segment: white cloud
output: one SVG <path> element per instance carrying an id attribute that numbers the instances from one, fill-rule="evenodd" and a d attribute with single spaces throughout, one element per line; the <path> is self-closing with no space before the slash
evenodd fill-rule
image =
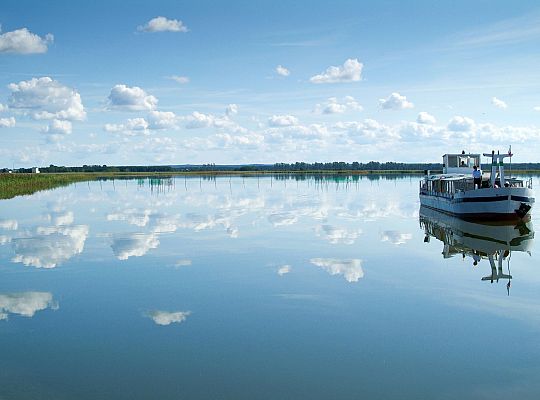
<path id="1" fill-rule="evenodd" d="M 168 19 L 162 16 L 157 16 L 159 17 L 154 18 L 149 21 L 144 25 L 136 27 L 138 31 L 147 32 L 162 32 L 166 31 L 173 32 L 188 32 L 188 28 L 184 25 L 182 21 L 174 19 Z"/>
<path id="2" fill-rule="evenodd" d="M 107 132 L 112 133 L 118 133 L 126 136 L 149 135 L 153 130 L 176 129 L 178 128 L 179 117 L 172 112 L 150 111 L 147 117 L 145 118 L 140 117 L 127 119 L 126 123 L 118 124 L 105 124 L 103 129 Z"/>
<path id="3" fill-rule="evenodd" d="M 447 127 L 450 131 L 459 132 L 466 132 L 474 130 L 476 125 L 474 121 L 471 118 L 459 116 L 454 116 L 448 123 Z"/>
<path id="4" fill-rule="evenodd" d="M 150 318 L 158 325 L 165 326 L 169 325 L 173 323 L 180 323 L 184 322 L 191 313 L 190 311 L 183 311 L 173 312 L 161 311 L 158 310 L 149 312 L 146 316 Z"/>
<path id="5" fill-rule="evenodd" d="M 331 275 L 343 275 L 345 279 L 349 282 L 356 282 L 364 276 L 364 273 L 361 264 L 363 262 L 359 259 L 353 259 L 347 260 L 328 258 L 314 258 L 309 261 L 313 264 L 325 270 Z"/>
<path id="6" fill-rule="evenodd" d="M 215 145 L 221 148 L 229 148 L 233 147 L 246 148 L 259 148 L 264 142 L 264 136 L 260 134 L 254 133 L 243 134 L 237 135 L 233 135 L 226 133 L 219 133 L 214 135 L 212 139 L 215 139 Z"/>
<path id="7" fill-rule="evenodd" d="M 389 230 L 387 231 L 383 231 L 381 234 L 381 241 L 385 242 L 386 241 L 396 245 L 405 244 L 407 241 L 412 239 L 412 234 L 408 233 L 401 233 L 397 231 Z"/>
<path id="8" fill-rule="evenodd" d="M 43 38 L 31 32 L 27 28 L 23 28 L 13 31 L 4 33 L 0 35 L 0 53 L 13 53 L 26 54 L 43 53 L 47 52 L 48 46 L 54 39 L 53 35 L 49 33 Z"/>
<path id="9" fill-rule="evenodd" d="M 2 104 L 1 102 L 0 104 L 0 112 L 3 112 L 8 110 L 8 107 L 7 106 Z"/>
<path id="10" fill-rule="evenodd" d="M 9 230 L 17 230 L 18 228 L 18 224 L 17 220 L 11 219 L 3 219 L 1 220 L 0 221 L 0 229 Z"/>
<path id="11" fill-rule="evenodd" d="M 87 225 L 79 225 L 77 226 L 66 226 L 38 227 L 34 236 L 13 239 L 13 246 L 15 255 L 12 259 L 13 262 L 19 262 L 27 266 L 33 266 L 37 268 L 53 268 L 65 261 L 78 254 L 82 253 L 85 241 L 88 235 L 89 229 Z"/>
<path id="12" fill-rule="evenodd" d="M 158 130 L 163 129 L 173 129 L 177 128 L 177 124 L 178 118 L 173 112 L 155 111 L 151 111 L 148 115 L 147 119 L 148 121 L 148 129 Z"/>
<path id="13" fill-rule="evenodd" d="M 491 102 L 494 106 L 500 109 L 506 109 L 507 107 L 507 106 L 506 102 L 495 97 L 492 97 Z"/>
<path id="14" fill-rule="evenodd" d="M 432 115 L 426 112 L 420 112 L 417 117 L 417 118 L 416 122 L 420 124 L 434 125 L 436 122 L 436 118 Z"/>
<path id="15" fill-rule="evenodd" d="M 344 66 L 331 66 L 324 72 L 320 74 L 310 77 L 310 81 L 317 84 L 324 83 L 332 83 L 353 82 L 361 80 L 361 75 L 363 67 L 363 64 L 356 59 L 347 59 L 343 65 Z"/>
<path id="16" fill-rule="evenodd" d="M 278 65 L 275 69 L 276 73 L 281 76 L 285 76 L 285 77 L 290 75 L 290 70 L 285 67 L 281 65 Z"/>
<path id="17" fill-rule="evenodd" d="M 186 84 L 190 82 L 190 81 L 189 77 L 183 76 L 174 75 L 167 77 L 167 78 L 175 81 L 180 84 Z"/>
<path id="18" fill-rule="evenodd" d="M 0 320 L 8 318 L 8 314 L 15 314 L 27 317 L 33 317 L 36 312 L 44 310 L 48 308 L 54 309 L 58 309 L 58 304 L 54 302 L 52 293 L 46 292 L 22 292 L 18 293 L 10 293 L 0 294 Z"/>
<path id="19" fill-rule="evenodd" d="M 414 107 L 413 103 L 407 100 L 406 96 L 400 94 L 394 91 L 388 98 L 384 99 L 379 99 L 379 103 L 382 109 L 396 110 L 405 109 L 409 109 Z"/>
<path id="20" fill-rule="evenodd" d="M 236 104 L 229 104 L 226 108 L 226 115 L 230 117 L 238 114 L 238 105 Z"/>
<path id="21" fill-rule="evenodd" d="M 537 106 L 533 108 L 535 112 L 536 111 L 540 111 L 540 106 Z"/>
<path id="22" fill-rule="evenodd" d="M 128 119 L 125 124 L 105 124 L 104 129 L 106 132 L 113 133 L 119 133 L 127 136 L 144 135 L 148 135 L 149 122 L 142 118 L 134 118 L 132 119 Z"/>
<path id="23" fill-rule="evenodd" d="M 16 125 L 16 121 L 14 117 L 10 117 L 6 118 L 0 118 L 0 128 L 10 128 L 15 126 Z"/>
<path id="24" fill-rule="evenodd" d="M 60 120 L 54 119 L 49 125 L 41 131 L 48 136 L 48 140 L 52 141 L 56 141 L 60 139 L 66 135 L 71 134 L 72 130 L 72 122 L 65 120 Z"/>
<path id="25" fill-rule="evenodd" d="M 132 87 L 129 87 L 123 84 L 117 84 L 112 88 L 109 97 L 108 95 L 109 104 L 109 108 L 124 111 L 150 111 L 156 108 L 158 101 L 156 97 L 149 95 L 141 88 L 136 86 Z"/>
<path id="26" fill-rule="evenodd" d="M 327 102 L 323 104 L 317 104 L 315 108 L 315 112 L 326 114 L 339 114 L 344 113 L 348 111 L 362 111 L 363 107 L 351 96 L 345 96 L 341 101 L 335 97 L 328 98 Z"/>
<path id="27" fill-rule="evenodd" d="M 348 137 L 353 143 L 360 144 L 365 144 L 389 142 L 394 142 L 400 139 L 399 133 L 392 127 L 382 124 L 375 120 L 368 118 L 361 122 L 356 121 L 346 122 L 339 122 L 334 125 L 333 128 L 339 131 L 343 130 L 346 131 Z"/>
<path id="28" fill-rule="evenodd" d="M 49 77 L 43 77 L 39 78 L 33 78 L 28 81 L 22 81 L 17 84 L 13 82 L 7 86 L 12 91 L 9 101 L 10 108 L 22 110 L 29 114 L 36 119 L 54 119 L 77 120 L 83 120 L 86 116 L 80 95 L 76 90 L 63 85 Z"/>
<path id="29" fill-rule="evenodd" d="M 272 127 L 282 127 L 298 125 L 298 119 L 295 117 L 291 115 L 274 115 L 268 119 L 268 125 Z"/>
<path id="30" fill-rule="evenodd" d="M 290 265 L 284 265 L 280 267 L 279 268 L 277 272 L 278 275 L 282 276 L 289 273 L 291 270 L 291 269 Z"/>
<path id="31" fill-rule="evenodd" d="M 185 118 L 187 120 L 186 129 L 196 129 L 208 127 L 212 126 L 214 124 L 215 118 L 213 115 L 201 113 L 196 111 L 192 113 L 192 115 Z"/>

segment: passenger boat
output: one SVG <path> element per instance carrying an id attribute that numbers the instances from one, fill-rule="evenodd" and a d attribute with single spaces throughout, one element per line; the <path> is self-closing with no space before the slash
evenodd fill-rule
<path id="1" fill-rule="evenodd" d="M 429 170 L 420 184 L 420 202 L 422 206 L 467 220 L 476 221 L 488 221 L 492 222 L 503 221 L 510 223 L 522 220 L 530 220 L 530 211 L 535 201 L 532 189 L 532 179 L 525 180 L 505 176 L 503 159 L 512 155 L 510 150 L 507 155 L 493 152 L 489 154 L 484 153 L 484 156 L 491 158 L 491 171 L 482 175 L 480 187 L 474 184 L 472 173 L 474 166 L 480 167 L 480 154 L 444 154 L 443 159 L 443 174 L 431 174 Z"/>

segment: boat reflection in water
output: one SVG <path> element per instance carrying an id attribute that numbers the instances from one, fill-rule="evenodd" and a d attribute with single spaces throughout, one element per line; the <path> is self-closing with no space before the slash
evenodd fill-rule
<path id="1" fill-rule="evenodd" d="M 424 242 L 429 242 L 432 236 L 444 243 L 443 258 L 449 258 L 454 256 L 471 257 L 473 261 L 473 266 L 478 265 L 482 259 L 488 260 L 491 268 L 491 274 L 482 278 L 482 281 L 497 282 L 501 280 L 507 280 L 507 289 L 509 293 L 512 277 L 510 273 L 510 260 L 512 252 L 525 252 L 530 253 L 534 236 L 534 231 L 531 222 L 522 222 L 516 225 L 492 225 L 470 222 L 421 206 L 420 211 L 420 225 L 425 231 Z M 504 271 L 506 265 L 506 274 Z"/>

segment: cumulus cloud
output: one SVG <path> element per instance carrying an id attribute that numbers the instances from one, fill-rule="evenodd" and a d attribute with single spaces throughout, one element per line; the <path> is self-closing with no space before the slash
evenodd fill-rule
<path id="1" fill-rule="evenodd" d="M 507 107 L 507 106 L 506 102 L 495 97 L 492 97 L 491 102 L 491 104 L 500 109 L 506 109 Z"/>
<path id="2" fill-rule="evenodd" d="M 459 132 L 465 132 L 474 130 L 476 125 L 474 120 L 470 118 L 461 116 L 454 116 L 448 123 L 447 127 L 450 131 Z"/>
<path id="3" fill-rule="evenodd" d="M 436 118 L 432 115 L 426 112 L 420 112 L 417 117 L 416 123 L 423 124 L 434 125 L 436 122 Z"/>
<path id="4" fill-rule="evenodd" d="M 282 127 L 298 125 L 298 119 L 295 117 L 291 115 L 274 115 L 268 119 L 268 125 L 272 127 Z"/>
<path id="5" fill-rule="evenodd" d="M 15 255 L 11 260 L 16 263 L 21 263 L 27 266 L 33 266 L 37 268 L 53 268 L 78 254 L 82 253 L 89 230 L 88 226 L 84 225 L 66 226 L 37 227 L 35 235 L 29 237 L 15 238 L 12 242 Z"/>
<path id="6" fill-rule="evenodd" d="M 230 117 L 238 114 L 238 105 L 236 104 L 229 104 L 226 108 L 226 115 Z"/>
<path id="7" fill-rule="evenodd" d="M 363 107 L 351 96 L 347 96 L 340 100 L 335 97 L 328 98 L 327 102 L 323 104 L 317 104 L 315 108 L 315 112 L 326 114 L 339 114 L 344 113 L 348 111 L 362 111 Z"/>
<path id="8" fill-rule="evenodd" d="M 358 59 L 347 59 L 342 66 L 331 66 L 322 73 L 311 77 L 310 81 L 317 84 L 324 83 L 332 83 L 353 82 L 361 80 L 361 75 L 363 67 L 363 64 L 358 61 Z"/>
<path id="9" fill-rule="evenodd" d="M 135 118 L 131 119 L 129 118 L 125 124 L 105 124 L 104 129 L 106 132 L 113 133 L 117 133 L 122 134 L 128 136 L 145 135 L 149 135 L 148 127 L 149 129 L 149 123 L 143 118 Z"/>
<path id="10" fill-rule="evenodd" d="M 148 129 L 156 130 L 165 129 L 176 129 L 177 125 L 178 118 L 174 112 L 155 111 L 151 111 L 148 115 L 147 119 L 148 121 Z"/>
<path id="11" fill-rule="evenodd" d="M 385 242 L 387 241 L 393 244 L 398 245 L 405 244 L 407 241 L 412 239 L 412 234 L 408 233 L 401 233 L 397 231 L 389 230 L 387 231 L 383 231 L 381 234 L 381 241 Z"/>
<path id="12" fill-rule="evenodd" d="M 367 144 L 377 142 L 394 142 L 400 139 L 399 132 L 392 127 L 382 124 L 375 120 L 368 118 L 361 122 L 356 121 L 344 122 L 339 122 L 334 125 L 333 129 L 346 132 L 349 140 L 358 144 Z"/>
<path id="13" fill-rule="evenodd" d="M 49 125 L 42 130 L 42 134 L 43 133 L 48 136 L 48 140 L 54 142 L 69 134 L 71 134 L 72 130 L 72 122 L 65 120 L 60 120 L 54 119 Z"/>
<path id="14" fill-rule="evenodd" d="M 24 28 L 4 33 L 0 35 L 0 53 L 7 53 L 30 54 L 43 53 L 47 52 L 49 44 L 53 42 L 54 38 L 52 34 L 46 34 L 43 38 L 31 32 L 27 28 Z"/>
<path id="15" fill-rule="evenodd" d="M 109 108 L 122 111 L 150 111 L 156 108 L 158 101 L 156 97 L 149 95 L 141 88 L 136 86 L 132 87 L 129 87 L 123 84 L 117 84 L 112 88 L 108 99 L 109 103 L 108 104 Z"/>
<path id="16" fill-rule="evenodd" d="M 58 309 L 58 304 L 53 299 L 52 293 L 46 292 L 21 292 L 17 293 L 10 293 L 0 294 L 0 320 L 7 319 L 9 314 L 14 314 L 26 317 L 33 317 L 36 312 L 44 310 L 48 308 L 54 309 Z"/>
<path id="17" fill-rule="evenodd" d="M 191 313 L 190 311 L 182 311 L 172 312 L 156 310 L 150 312 L 145 315 L 150 318 L 158 325 L 165 326 L 169 325 L 173 323 L 180 323 L 184 322 Z"/>
<path id="18" fill-rule="evenodd" d="M 283 76 L 285 77 L 290 75 L 290 70 L 285 67 L 281 65 L 278 65 L 275 69 L 276 73 L 281 76 Z"/>
<path id="19" fill-rule="evenodd" d="M 43 77 L 39 78 L 33 78 L 28 81 L 22 81 L 17 84 L 13 82 L 7 86 L 11 91 L 9 102 L 9 107 L 13 109 L 19 109 L 29 114 L 35 119 L 83 120 L 86 116 L 80 94 L 75 90 L 63 85 L 49 77 Z"/>
<path id="20" fill-rule="evenodd" d="M 159 16 L 152 19 L 145 24 L 137 27 L 137 30 L 143 32 L 162 32 L 166 31 L 173 32 L 188 32 L 188 28 L 184 25 L 182 21 L 174 19 L 168 19 L 162 16 Z"/>
<path id="21" fill-rule="evenodd" d="M 291 269 L 290 265 L 284 265 L 280 267 L 279 267 L 277 271 L 277 274 L 281 276 L 282 276 L 289 273 L 291 270 Z"/>
<path id="22" fill-rule="evenodd" d="M 359 259 L 354 259 L 346 260 L 330 258 L 314 258 L 309 261 L 313 264 L 321 268 L 327 272 L 331 275 L 343 275 L 345 279 L 349 282 L 356 282 L 364 276 L 364 273 L 361 265 L 362 261 Z"/>
<path id="23" fill-rule="evenodd" d="M 16 125 L 16 121 L 14 117 L 10 117 L 6 118 L 0 118 L 0 128 L 10 128 L 15 126 Z"/>
<path id="24" fill-rule="evenodd" d="M 103 128 L 106 132 L 122 134 L 126 136 L 149 135 L 153 130 L 177 129 L 179 118 L 174 112 L 150 111 L 145 119 L 141 117 L 127 119 L 126 123 L 116 124 L 106 123 Z"/>
<path id="25" fill-rule="evenodd" d="M 173 80 L 178 83 L 181 84 L 186 84 L 190 82 L 190 81 L 189 77 L 183 76 L 173 75 L 166 78 Z"/>
<path id="26" fill-rule="evenodd" d="M 0 112 L 3 112 L 8 110 L 8 107 L 7 106 L 2 104 L 1 102 L 0 104 Z"/>
<path id="27" fill-rule="evenodd" d="M 414 107 L 413 103 L 407 100 L 406 96 L 400 94 L 394 91 L 388 98 L 384 99 L 379 99 L 379 103 L 382 109 L 395 110 L 405 109 L 409 109 Z"/>

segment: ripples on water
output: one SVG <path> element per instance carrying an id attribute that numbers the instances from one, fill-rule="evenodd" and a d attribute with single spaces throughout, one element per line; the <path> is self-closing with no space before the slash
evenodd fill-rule
<path id="1" fill-rule="evenodd" d="M 161 398 L 246 398 L 337 398 L 537 398 L 540 392 L 536 377 L 539 371 L 540 275 L 537 266 L 537 245 L 534 240 L 535 210 L 532 223 L 515 227 L 488 226 L 467 223 L 420 209 L 417 190 L 419 177 L 268 177 L 188 177 L 90 182 L 0 202 L 0 399 L 44 398 Z"/>

